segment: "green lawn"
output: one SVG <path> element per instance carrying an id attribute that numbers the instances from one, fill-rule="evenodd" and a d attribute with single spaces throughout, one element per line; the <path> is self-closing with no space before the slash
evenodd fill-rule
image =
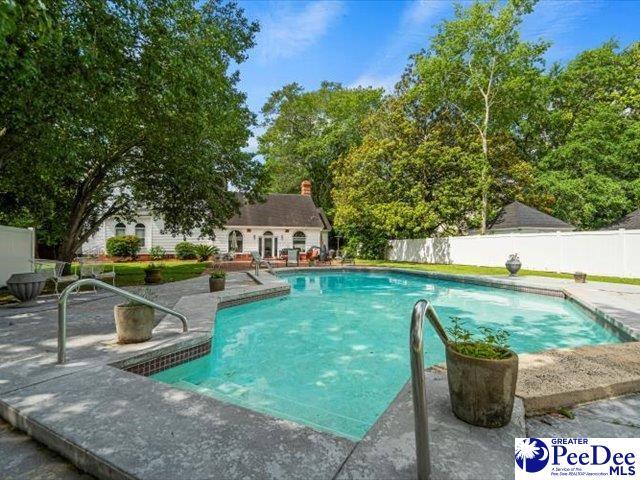
<path id="1" fill-rule="evenodd" d="M 163 283 L 171 282 L 193 278 L 201 275 L 208 266 L 212 265 L 208 262 L 198 262 L 194 260 L 167 260 L 162 262 L 155 262 L 164 264 L 163 275 Z M 106 269 L 109 272 L 113 264 L 116 274 L 116 286 L 123 286 L 144 285 L 144 268 L 151 262 L 145 261 L 135 261 L 137 262 L 105 263 Z M 16 300 L 4 287 L 0 292 L 0 305 L 10 303 L 16 302 Z M 54 293 L 54 285 L 48 281 L 42 293 L 47 294 Z M 72 269 L 77 275 L 79 268 L 79 264 L 73 264 Z M 62 284 L 60 289 L 65 288 L 66 284 Z M 91 289 L 93 287 L 83 287 L 82 289 Z"/>
<path id="2" fill-rule="evenodd" d="M 164 264 L 163 272 L 162 272 L 164 283 L 178 281 L 200 276 L 211 263 L 205 262 L 198 262 L 194 260 L 168 260 L 161 262 L 155 262 Z M 110 263 L 105 264 L 106 270 L 109 272 L 113 264 L 116 274 L 116 286 L 122 286 L 139 285 L 144 284 L 144 268 L 151 262 L 145 261 L 138 261 L 134 262 Z M 75 263 L 72 268 L 77 269 L 77 265 Z"/>
<path id="3" fill-rule="evenodd" d="M 458 274 L 491 275 L 506 275 L 506 268 L 502 267 L 487 267 L 463 265 L 426 264 L 409 262 L 398 262 L 378 260 L 357 260 L 356 265 L 367 265 L 393 267 Z M 593 281 L 640 285 L 640 278 L 630 278 L 588 275 L 587 281 Z M 556 278 L 563 278 L 572 279 L 574 274 L 568 273 L 560 273 L 522 269 L 518 275 L 531 275 Z"/>

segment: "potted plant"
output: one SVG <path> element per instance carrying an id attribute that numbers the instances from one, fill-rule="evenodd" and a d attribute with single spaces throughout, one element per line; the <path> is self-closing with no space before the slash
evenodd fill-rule
<path id="1" fill-rule="evenodd" d="M 515 277 L 520 269 L 522 264 L 521 263 L 518 254 L 514 252 L 514 254 L 509 255 L 508 259 L 505 265 L 510 274 L 511 277 Z"/>
<path id="2" fill-rule="evenodd" d="M 518 355 L 508 348 L 508 333 L 503 330 L 496 330 L 486 327 L 481 327 L 482 338 L 478 340 L 464 327 L 458 318 L 453 318 L 453 325 L 448 329 L 452 339 L 446 346 L 446 362 L 450 399 L 453 412 L 459 419 L 473 425 L 492 428 L 501 427 L 509 423 L 513 409 L 518 369 Z"/>
<path id="3" fill-rule="evenodd" d="M 144 270 L 145 276 L 145 284 L 155 284 L 162 283 L 163 280 L 162 273 L 163 266 L 164 265 L 152 262 L 146 266 Z"/>
<path id="4" fill-rule="evenodd" d="M 219 270 L 219 269 L 212 272 L 209 277 L 209 282 L 210 292 L 221 291 L 225 289 L 225 285 L 226 273 L 224 270 Z"/>
<path id="5" fill-rule="evenodd" d="M 130 301 L 126 303 L 114 306 L 114 318 L 116 326 L 117 337 L 118 343 L 124 344 L 145 342 L 151 338 L 155 322 L 154 315 L 154 309 L 147 305 L 134 301 Z M 149 293 L 145 291 L 139 294 L 144 297 L 149 298 Z"/>

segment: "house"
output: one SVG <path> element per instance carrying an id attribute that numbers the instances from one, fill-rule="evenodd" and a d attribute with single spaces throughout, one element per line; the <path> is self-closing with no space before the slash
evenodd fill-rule
<path id="1" fill-rule="evenodd" d="M 640 208 L 639 208 L 606 227 L 602 230 L 612 230 L 625 229 L 629 230 L 634 229 L 640 229 Z"/>
<path id="2" fill-rule="evenodd" d="M 519 233 L 531 233 L 557 231 L 574 231 L 575 227 L 559 219 L 517 201 L 515 201 L 502 208 L 493 221 L 488 225 L 487 234 Z"/>
<path id="3" fill-rule="evenodd" d="M 128 223 L 119 221 L 114 218 L 106 220 L 98 231 L 83 246 L 81 251 L 99 254 L 105 253 L 107 239 L 114 236 L 127 235 L 136 235 L 141 239 L 143 246 L 140 253 L 144 255 L 154 246 L 162 246 L 169 255 L 174 253 L 176 244 L 185 240 L 197 244 L 208 244 L 216 246 L 222 254 L 231 251 L 238 253 L 257 251 L 265 258 L 277 257 L 280 250 L 287 248 L 300 248 L 303 252 L 312 247 L 328 246 L 328 236 L 331 226 L 324 212 L 314 204 L 311 195 L 311 183 L 303 180 L 300 194 L 268 194 L 264 202 L 252 204 L 246 203 L 241 207 L 239 213 L 230 218 L 225 228 L 215 230 L 215 239 L 199 237 L 200 233 L 197 228 L 190 237 L 177 236 L 163 232 L 164 224 L 163 219 L 154 217 L 148 212 L 141 210 L 135 221 Z"/>

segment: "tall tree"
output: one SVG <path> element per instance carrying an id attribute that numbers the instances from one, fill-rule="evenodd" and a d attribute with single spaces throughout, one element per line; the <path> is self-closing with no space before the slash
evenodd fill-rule
<path id="1" fill-rule="evenodd" d="M 548 104 L 552 106 L 529 122 L 528 129 L 536 140 L 527 147 L 537 161 L 537 189 L 546 195 L 550 212 L 582 229 L 603 227 L 640 206 L 640 67 L 640 41 L 620 50 L 615 42 L 607 42 L 601 47 L 583 52 L 564 67 L 555 66 L 549 74 Z"/>
<path id="2" fill-rule="evenodd" d="M 36 226 L 45 242 L 58 247 L 58 257 L 67 261 L 108 216 L 130 218 L 138 205 L 144 204 L 153 214 L 164 217 L 166 230 L 179 236 L 199 227 L 204 234 L 210 234 L 238 209 L 236 195 L 228 189 L 230 183 L 253 198 L 259 195 L 265 178 L 259 164 L 240 150 L 246 143 L 254 118 L 245 105 L 245 96 L 237 90 L 238 73 L 231 70 L 234 64 L 243 61 L 257 29 L 234 4 L 216 1 L 174 0 L 157 1 L 145 0 L 84 1 L 54 0 L 47 3 L 53 36 L 35 51 L 33 74 L 28 82 L 16 81 L 4 63 L 0 72 L 0 117 L 6 125 L 6 134 L 0 138 L 0 193 L 2 221 Z"/>
<path id="3" fill-rule="evenodd" d="M 382 96 L 382 89 L 364 88 L 347 89 L 336 83 L 323 82 L 318 90 L 306 92 L 297 84 L 290 84 L 272 93 L 262 110 L 267 130 L 259 139 L 259 152 L 265 157 L 265 164 L 273 179 L 272 190 L 283 193 L 299 192 L 301 180 L 308 179 L 313 183 L 312 194 L 317 205 L 325 209 L 329 215 L 333 217 L 333 204 L 331 196 L 333 181 L 331 170 L 333 163 L 361 140 L 360 124 L 365 117 L 379 106 Z"/>
<path id="4" fill-rule="evenodd" d="M 429 49 L 415 57 L 414 75 L 417 79 L 415 85 L 416 93 L 432 104 L 440 104 L 455 111 L 476 132 L 481 148 L 481 167 L 478 178 L 480 197 L 481 233 L 485 233 L 490 205 L 490 191 L 495 178 L 495 159 L 492 145 L 501 135 L 505 135 L 536 100 L 534 93 L 543 68 L 542 56 L 548 45 L 543 42 L 525 42 L 520 39 L 519 28 L 523 16 L 532 10 L 534 2 L 526 0 L 508 0 L 505 4 L 492 0 L 487 2 L 475 2 L 467 8 L 457 5 L 455 9 L 455 18 L 441 23 Z"/>

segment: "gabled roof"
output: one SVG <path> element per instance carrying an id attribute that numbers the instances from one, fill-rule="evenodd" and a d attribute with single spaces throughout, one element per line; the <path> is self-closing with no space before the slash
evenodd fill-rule
<path id="1" fill-rule="evenodd" d="M 240 209 L 240 213 L 234 216 L 227 222 L 227 226 L 262 226 L 285 227 L 306 227 L 326 229 L 330 230 L 331 226 L 323 211 L 316 207 L 310 196 L 295 194 L 268 194 L 264 202 L 251 204 L 245 203 Z"/>
<path id="2" fill-rule="evenodd" d="M 504 207 L 499 213 L 491 224 L 488 230 L 494 232 L 502 230 L 533 229 L 550 230 L 574 230 L 573 226 L 559 219 L 528 206 L 517 201 L 514 202 Z"/>
<path id="3" fill-rule="evenodd" d="M 615 222 L 604 228 L 604 230 L 629 229 L 640 229 L 640 208 L 634 211 L 633 211 Z"/>

